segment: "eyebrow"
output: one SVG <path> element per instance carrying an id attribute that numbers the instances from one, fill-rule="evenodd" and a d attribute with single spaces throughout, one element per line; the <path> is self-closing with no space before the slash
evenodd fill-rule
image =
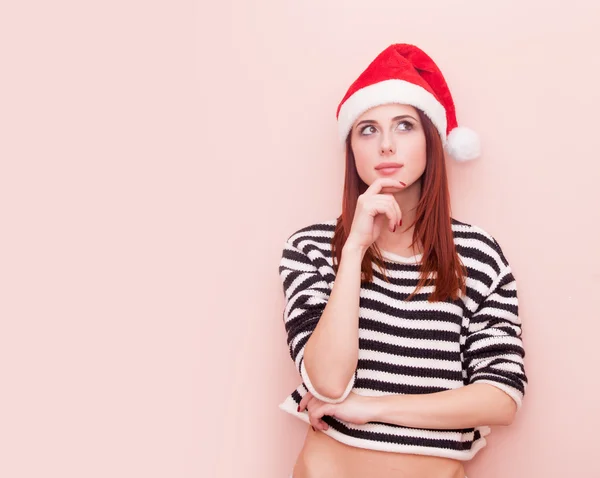
<path id="1" fill-rule="evenodd" d="M 410 115 L 402 115 L 392 118 L 392 121 L 396 121 L 405 118 L 410 118 L 416 121 L 418 121 L 417 119 Z M 367 119 L 360 122 L 355 126 L 358 127 L 362 124 L 378 124 L 378 122 L 374 120 Z"/>

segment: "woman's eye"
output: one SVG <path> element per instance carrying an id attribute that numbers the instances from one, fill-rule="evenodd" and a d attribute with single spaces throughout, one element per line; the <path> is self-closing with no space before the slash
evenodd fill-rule
<path id="1" fill-rule="evenodd" d="M 361 134 L 366 135 L 372 134 L 376 129 L 375 128 L 373 125 L 367 125 L 361 130 Z"/>
<path id="2" fill-rule="evenodd" d="M 402 121 L 398 124 L 398 128 L 401 129 L 408 130 L 412 129 L 413 126 L 412 123 L 411 123 L 407 121 Z M 401 125 L 405 125 L 405 128 L 400 128 Z"/>

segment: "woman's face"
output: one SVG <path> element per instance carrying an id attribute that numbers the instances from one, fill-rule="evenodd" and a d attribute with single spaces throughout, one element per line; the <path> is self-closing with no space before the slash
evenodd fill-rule
<path id="1" fill-rule="evenodd" d="M 363 113 L 355 122 L 351 130 L 351 145 L 354 155 L 358 174 L 368 186 L 378 177 L 387 177 L 400 180 L 409 186 L 417 181 L 423 174 L 426 164 L 426 141 L 423 127 L 416 110 L 413 106 L 398 104 L 387 104 L 372 108 Z M 380 169 L 385 163 L 397 163 L 396 167 Z"/>

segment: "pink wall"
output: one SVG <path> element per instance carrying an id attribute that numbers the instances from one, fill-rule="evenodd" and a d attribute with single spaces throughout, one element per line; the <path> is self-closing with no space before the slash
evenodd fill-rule
<path id="1" fill-rule="evenodd" d="M 342 158 L 336 140 L 335 107 L 351 81 L 381 49 L 393 42 L 415 43 L 431 54 L 445 74 L 456 101 L 459 123 L 477 129 L 485 152 L 480 162 L 449 166 L 455 218 L 481 225 L 500 240 L 518 279 L 530 384 L 524 406 L 512 428 L 494 429 L 487 446 L 466 469 L 471 478 L 600 476 L 595 433 L 600 426 L 597 397 L 599 315 L 596 290 L 600 284 L 599 172 L 596 111 L 600 110 L 599 3 L 592 0 L 568 4 L 536 0 L 492 2 L 312 0 L 302 1 L 138 2 L 8 2 L 0 8 L 0 45 L 3 86 L 0 90 L 0 202 L 2 222 L 0 328 L 0 477 L 287 477 L 302 443 L 306 426 L 276 407 L 300 380 L 287 353 L 281 314 L 283 300 L 277 267 L 283 241 L 296 227 L 337 214 L 342 183 Z"/>

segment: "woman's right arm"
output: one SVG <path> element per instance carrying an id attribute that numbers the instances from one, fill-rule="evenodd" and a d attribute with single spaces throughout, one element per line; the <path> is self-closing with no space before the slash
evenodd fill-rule
<path id="1" fill-rule="evenodd" d="M 343 249 L 338 271 L 326 306 L 305 348 L 301 374 L 307 387 L 316 398 L 333 403 L 343 401 L 351 390 L 354 383 L 358 357 L 358 321 L 361 269 L 361 263 L 366 250 L 360 246 L 346 244 Z"/>
<path id="2" fill-rule="evenodd" d="M 312 330 L 304 341 L 303 350 L 296 352 L 304 354 L 299 359 L 299 371 L 307 388 L 317 398 L 328 403 L 339 403 L 347 397 L 354 384 L 358 359 L 358 337 L 359 303 L 361 284 L 361 263 L 367 249 L 377 238 L 387 220 L 391 230 L 401 219 L 401 210 L 392 195 L 380 194 L 383 187 L 401 189 L 404 184 L 390 178 L 378 178 L 359 198 L 351 230 L 342 250 L 341 258 L 334 282 L 328 297 L 319 298 L 313 293 L 311 298 L 313 305 L 320 303 L 320 309 L 297 311 L 288 310 L 288 314 L 293 313 L 304 314 L 305 323 L 312 322 Z M 323 279 L 320 287 L 313 281 L 307 280 L 313 290 L 323 290 Z M 294 300 L 290 294 L 286 294 L 290 300 Z"/>

